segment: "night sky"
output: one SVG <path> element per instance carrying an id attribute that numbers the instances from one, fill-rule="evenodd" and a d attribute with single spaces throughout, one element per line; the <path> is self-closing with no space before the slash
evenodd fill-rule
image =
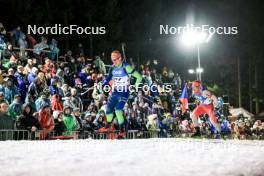
<path id="1" fill-rule="evenodd" d="M 187 48 L 182 45 L 177 35 L 159 35 L 159 25 L 184 26 L 191 18 L 196 25 L 207 24 L 214 26 L 238 26 L 238 35 L 214 35 L 209 42 L 200 46 L 201 58 L 201 64 L 204 69 L 203 77 L 203 81 L 209 84 L 217 83 L 223 90 L 222 94 L 228 95 L 231 104 L 238 106 L 238 83 L 237 79 L 238 71 L 237 62 L 240 61 L 242 96 L 242 106 L 250 111 L 250 100 L 249 95 L 251 94 L 253 98 L 260 102 L 260 111 L 264 109 L 264 105 L 262 101 L 264 97 L 264 87 L 263 70 L 264 65 L 263 52 L 262 46 L 264 42 L 264 30 L 263 15 L 264 3 L 260 0 L 247 1 L 231 0 L 181 0 L 114 0 L 110 1 L 104 0 L 91 1 L 85 0 L 70 0 L 58 1 L 50 0 L 36 1 L 32 0 L 16 1 L 12 0 L 6 1 L 0 0 L 0 20 L 8 32 L 19 25 L 26 34 L 27 25 L 51 26 L 55 24 L 69 25 L 74 24 L 82 26 L 106 26 L 106 35 L 47 35 L 49 39 L 54 38 L 59 41 L 59 47 L 63 52 L 69 49 L 73 51 L 77 49 L 77 44 L 82 43 L 85 49 L 86 55 L 90 57 L 101 55 L 104 51 L 107 57 L 112 49 L 120 49 L 121 43 L 125 41 L 127 56 L 136 60 L 145 61 L 149 59 L 158 59 L 162 65 L 171 67 L 174 71 L 179 73 L 185 80 L 193 80 L 196 76 L 188 74 L 188 69 L 197 67 L 197 54 L 195 48 Z M 252 112 L 255 112 L 255 103 L 253 103 Z M 249 86 L 250 80 L 253 85 Z M 37 39 L 41 36 L 35 36 Z"/>

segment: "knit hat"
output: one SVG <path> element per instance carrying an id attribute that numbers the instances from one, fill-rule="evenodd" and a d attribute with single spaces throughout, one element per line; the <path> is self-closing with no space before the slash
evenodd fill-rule
<path id="1" fill-rule="evenodd" d="M 80 111 L 80 108 L 75 108 L 74 107 L 73 112 L 77 112 Z"/>
<path id="2" fill-rule="evenodd" d="M 64 105 L 63 112 L 67 109 L 73 110 L 72 109 L 72 107 L 68 105 L 66 105 L 65 107 Z"/>
<path id="3" fill-rule="evenodd" d="M 38 68 L 34 67 L 33 67 L 31 71 L 32 71 L 33 74 L 37 74 L 38 70 Z"/>
<path id="4" fill-rule="evenodd" d="M 89 112 L 88 112 L 85 114 L 85 118 L 89 117 L 90 115 L 91 117 L 91 113 Z"/>
<path id="5" fill-rule="evenodd" d="M 14 98 L 22 97 L 19 95 L 21 94 L 18 94 L 14 95 Z"/>
<path id="6" fill-rule="evenodd" d="M 57 119 L 61 113 L 61 111 L 54 111 L 53 114 L 54 119 Z"/>

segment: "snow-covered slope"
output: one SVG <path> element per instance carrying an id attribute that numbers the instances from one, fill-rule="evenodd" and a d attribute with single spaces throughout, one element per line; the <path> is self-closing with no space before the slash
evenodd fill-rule
<path id="1" fill-rule="evenodd" d="M 42 176 L 46 175 L 69 176 L 81 175 L 90 176 L 124 176 L 147 175 L 151 176 L 178 175 L 182 176 L 187 175 L 197 176 L 216 175 L 264 175 L 264 141 L 207 140 L 189 139 L 140 139 L 136 140 L 73 140 L 63 141 L 59 140 L 55 141 L 8 141 L 0 142 L 0 176 L 12 175 L 23 176 Z"/>

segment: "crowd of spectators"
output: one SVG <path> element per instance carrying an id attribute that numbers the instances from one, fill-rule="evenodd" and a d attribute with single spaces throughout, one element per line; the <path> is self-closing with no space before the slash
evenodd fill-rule
<path id="1" fill-rule="evenodd" d="M 8 32 L 0 22 L 0 130 L 8 130 L 17 129 L 26 130 L 33 132 L 40 130 L 42 131 L 41 135 L 45 137 L 51 131 L 55 131 L 57 135 L 70 135 L 74 131 L 86 131 L 95 132 L 105 126 L 106 122 L 106 117 L 105 113 L 107 101 L 107 96 L 103 91 L 96 87 L 103 80 L 107 73 L 108 67 L 105 65 L 106 59 L 99 56 L 92 58 L 87 57 L 81 44 L 78 45 L 77 52 L 67 51 L 64 55 L 60 52 L 57 41 L 54 39 L 49 40 L 42 36 L 39 43 L 32 36 L 24 34 L 20 27 L 18 27 Z M 181 106 L 178 100 L 184 83 L 179 75 L 170 68 L 166 67 L 161 68 L 157 60 L 147 60 L 146 63 L 139 65 L 133 62 L 133 58 L 127 61 L 133 66 L 139 70 L 143 77 L 143 83 L 149 85 L 156 85 L 159 90 L 152 92 L 151 90 L 145 91 L 140 91 L 136 94 L 131 95 L 124 109 L 124 114 L 127 130 L 136 130 L 140 131 L 155 130 L 159 130 L 164 131 L 165 136 L 172 131 L 185 132 L 192 133 L 193 129 L 191 121 L 188 115 L 181 115 Z M 241 129 L 245 129 L 247 135 L 247 129 L 248 121 L 243 125 L 232 125 L 223 117 L 223 127 L 241 133 Z M 211 124 L 205 120 L 201 122 L 201 128 L 203 128 L 205 133 L 212 133 Z M 163 85 L 170 84 L 173 90 L 169 92 L 164 91 Z M 264 132 L 255 127 L 256 134 Z M 113 130 L 118 130 L 118 125 L 113 125 Z M 113 124 L 117 124 L 115 119 Z"/>

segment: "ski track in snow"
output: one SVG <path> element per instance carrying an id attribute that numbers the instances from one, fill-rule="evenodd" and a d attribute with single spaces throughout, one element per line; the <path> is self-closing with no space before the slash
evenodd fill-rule
<path id="1" fill-rule="evenodd" d="M 173 138 L 169 139 L 147 139 L 125 140 L 65 140 L 43 141 L 0 141 L 0 176 L 51 176 L 55 175 L 62 176 L 73 176 L 77 175 L 94 176 L 141 176 L 146 175 L 150 176 L 177 175 L 181 176 L 190 175 L 194 176 L 221 175 L 228 175 L 243 176 L 245 175 L 264 176 L 264 141 L 249 141 L 227 140 L 189 139 L 178 139 Z"/>

